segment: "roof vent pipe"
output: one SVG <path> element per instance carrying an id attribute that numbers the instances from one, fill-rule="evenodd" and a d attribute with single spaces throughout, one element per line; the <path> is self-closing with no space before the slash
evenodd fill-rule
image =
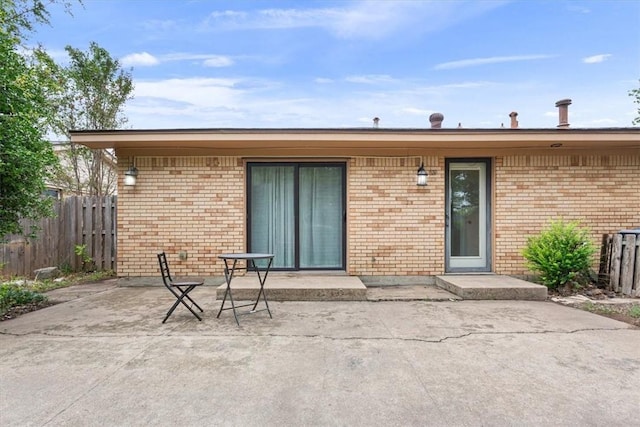
<path id="1" fill-rule="evenodd" d="M 381 120 L 377 117 L 376 116 L 373 120 L 373 126 L 374 128 L 378 128 L 379 126 L 379 122 Z"/>
<path id="2" fill-rule="evenodd" d="M 555 106 L 559 108 L 559 123 L 557 127 L 561 129 L 567 129 L 570 125 L 568 121 L 568 106 L 572 103 L 571 99 L 563 99 L 556 102 Z"/>
<path id="3" fill-rule="evenodd" d="M 429 120 L 431 124 L 431 128 L 434 129 L 438 129 L 442 127 L 442 123 L 444 118 L 443 114 L 439 113 L 434 113 L 429 116 Z"/>
<path id="4" fill-rule="evenodd" d="M 518 113 L 516 112 L 512 112 L 508 115 L 511 119 L 510 127 L 513 129 L 517 129 L 519 127 L 519 123 L 517 119 Z"/>

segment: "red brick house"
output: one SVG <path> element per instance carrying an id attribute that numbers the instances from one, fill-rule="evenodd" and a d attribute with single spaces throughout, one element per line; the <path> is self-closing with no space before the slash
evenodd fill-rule
<path id="1" fill-rule="evenodd" d="M 602 234 L 640 226 L 640 128 L 570 129 L 561 103 L 560 124 L 556 129 L 519 129 L 513 113 L 511 128 L 489 129 L 439 128 L 439 122 L 426 129 L 386 129 L 377 127 L 352 129 L 217 129 L 72 131 L 72 141 L 94 148 L 114 148 L 119 162 L 117 271 L 119 276 L 157 276 L 154 254 L 161 250 L 186 256 L 172 260 L 176 273 L 218 277 L 222 271 L 216 255 L 226 252 L 274 252 L 274 268 L 291 271 L 330 270 L 360 276 L 430 277 L 450 272 L 489 272 L 518 276 L 528 275 L 521 252 L 528 236 L 536 234 L 553 219 L 578 220 L 592 230 L 594 243 L 599 244 Z M 124 185 L 124 174 L 133 165 L 139 172 L 135 186 Z M 417 185 L 417 175 L 421 164 L 428 175 L 427 186 Z"/>

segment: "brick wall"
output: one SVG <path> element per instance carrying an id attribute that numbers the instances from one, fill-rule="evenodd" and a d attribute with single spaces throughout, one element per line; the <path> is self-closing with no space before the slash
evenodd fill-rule
<path id="1" fill-rule="evenodd" d="M 430 275 L 443 273 L 444 265 L 444 159 L 436 157 L 425 157 L 425 169 L 430 173 L 428 186 L 419 188 L 416 184 L 416 174 L 421 159 L 413 158 L 354 158 L 349 162 L 348 179 L 348 273 L 352 275 Z"/>
<path id="2" fill-rule="evenodd" d="M 154 276 L 158 274 L 156 252 L 166 250 L 175 275 L 220 276 L 222 264 L 214 255 L 224 252 L 241 252 L 245 250 L 245 204 L 244 163 L 239 157 L 135 157 L 139 173 L 138 184 L 134 188 L 122 187 L 122 176 L 128 164 L 121 163 L 118 199 L 118 275 L 123 276 Z M 602 234 L 640 225 L 640 156 L 508 156 L 494 158 L 494 269 L 497 274 L 528 274 L 520 253 L 528 236 L 538 233 L 552 218 L 577 219 L 592 230 L 594 243 L 599 245 Z M 353 158 L 348 161 L 347 182 L 348 217 L 347 230 L 347 273 L 353 275 L 434 275 L 444 273 L 444 157 L 430 156 L 422 158 Z M 422 159 L 430 175 L 428 187 L 416 187 L 416 171 Z M 178 259 L 178 251 L 186 251 L 189 257 L 183 261 Z"/>
<path id="3" fill-rule="evenodd" d="M 553 219 L 578 220 L 591 230 L 593 242 L 599 249 L 602 234 L 615 232 L 621 229 L 640 226 L 640 156 L 597 156 L 575 155 L 571 156 L 516 156 L 498 157 L 495 161 L 495 273 L 516 275 L 529 274 L 520 253 L 526 243 L 527 237 L 538 233 Z M 597 267 L 596 259 L 593 267 Z"/>
<path id="4" fill-rule="evenodd" d="M 242 159 L 233 157 L 136 157 L 136 165 L 139 171 L 136 187 L 123 187 L 122 176 L 128 165 L 119 164 L 118 213 L 118 276 L 154 276 L 159 274 L 156 255 L 158 251 L 166 251 L 174 275 L 198 275 L 207 276 L 220 275 L 222 264 L 214 255 L 219 253 L 244 251 L 244 169 Z M 184 261 L 178 259 L 178 251 L 186 251 L 188 256 Z"/>

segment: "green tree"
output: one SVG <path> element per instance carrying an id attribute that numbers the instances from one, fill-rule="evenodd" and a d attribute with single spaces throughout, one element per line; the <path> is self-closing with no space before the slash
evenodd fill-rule
<path id="1" fill-rule="evenodd" d="M 63 6 L 69 14 L 71 11 L 71 2 L 64 0 L 0 0 L 0 25 L 4 33 L 14 37 L 17 42 L 21 43 L 27 39 L 29 34 L 35 30 L 36 25 L 45 24 L 49 24 L 50 14 L 46 7 L 55 3 Z M 81 4 L 82 0 L 76 0 Z"/>
<path id="2" fill-rule="evenodd" d="M 53 94 L 52 102 L 57 108 L 54 130 L 57 134 L 65 136 L 70 141 L 68 130 L 100 130 L 121 128 L 128 122 L 123 112 L 124 105 L 132 96 L 133 86 L 131 72 L 122 69 L 118 60 L 112 58 L 107 50 L 92 42 L 87 53 L 67 45 L 66 50 L 71 61 L 68 66 L 60 69 L 60 79 L 63 83 L 64 89 L 61 94 Z M 111 152 L 104 150 L 94 150 L 69 142 L 67 148 L 63 153 L 64 173 L 58 176 L 57 182 L 66 190 L 75 194 L 104 195 L 112 194 L 116 186 L 115 160 Z"/>
<path id="3" fill-rule="evenodd" d="M 637 115 L 633 120 L 632 123 L 635 125 L 640 124 L 640 88 L 638 88 L 629 91 L 629 96 L 633 97 L 634 98 L 633 102 L 637 104 L 638 104 Z"/>
<path id="4" fill-rule="evenodd" d="M 58 162 L 50 144 L 45 138 L 46 129 L 53 116 L 53 111 L 47 99 L 56 89 L 56 83 L 52 73 L 53 60 L 38 48 L 25 55 L 25 40 L 36 24 L 47 24 L 49 15 L 42 0 L 0 0 L 0 240 L 4 235 L 24 233 L 19 219 L 37 219 L 52 214 L 50 207 L 51 201 L 41 196 L 47 181 Z M 62 2 L 67 8 L 69 3 Z"/>

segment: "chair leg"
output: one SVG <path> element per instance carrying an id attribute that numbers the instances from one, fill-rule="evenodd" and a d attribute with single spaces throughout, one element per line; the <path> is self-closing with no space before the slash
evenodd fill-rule
<path id="1" fill-rule="evenodd" d="M 185 297 L 190 301 L 202 312 L 204 311 L 188 296 L 188 293 L 192 291 L 196 286 L 190 286 L 184 290 L 178 286 L 177 288 L 181 291 L 180 295 L 176 295 L 177 300 L 176 301 L 167 313 L 167 314 L 162 323 L 165 323 L 170 316 L 179 304 L 181 303 L 200 321 L 202 321 L 201 317 L 184 301 Z"/>
<path id="2" fill-rule="evenodd" d="M 163 323 L 165 323 L 167 319 L 168 319 L 179 304 L 181 301 L 181 299 L 179 297 L 176 301 L 168 311 L 166 315 L 166 316 L 162 322 Z"/>
<path id="3" fill-rule="evenodd" d="M 194 300 L 190 298 L 190 296 L 185 294 L 185 297 L 196 307 L 202 312 L 203 312 L 203 310 Z"/>

